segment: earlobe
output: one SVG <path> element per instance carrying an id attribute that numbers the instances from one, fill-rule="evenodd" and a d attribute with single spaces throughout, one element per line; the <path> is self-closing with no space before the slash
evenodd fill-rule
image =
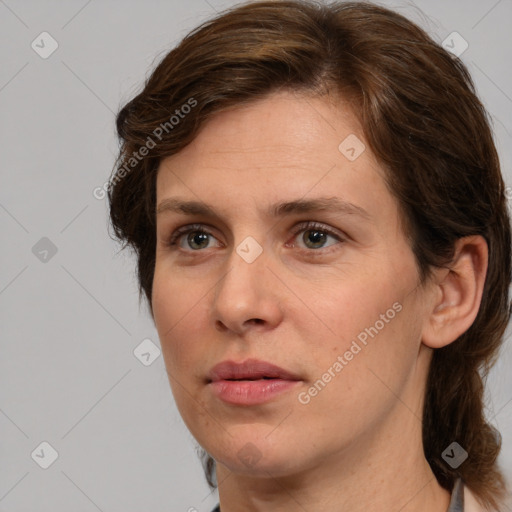
<path id="1" fill-rule="evenodd" d="M 439 269 L 436 275 L 437 279 L 432 289 L 432 308 L 430 314 L 426 319 L 423 332 L 422 343 L 431 348 L 441 348 L 451 343 L 468 330 L 473 323 L 478 313 L 482 297 L 488 262 L 488 248 L 487 243 L 481 235 L 475 235 L 462 238 L 457 241 L 453 260 L 448 268 Z"/>

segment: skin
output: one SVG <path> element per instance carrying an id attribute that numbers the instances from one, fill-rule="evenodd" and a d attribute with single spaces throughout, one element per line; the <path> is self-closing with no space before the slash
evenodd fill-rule
<path id="1" fill-rule="evenodd" d="M 487 265 L 487 246 L 481 236 L 460 239 L 451 269 L 437 269 L 432 280 L 421 286 L 415 259 L 401 226 L 397 203 L 386 187 L 383 171 L 368 147 L 361 128 L 346 102 L 339 98 L 306 96 L 282 91 L 245 106 L 216 114 L 185 149 L 161 162 L 157 179 L 157 205 L 170 198 L 208 202 L 219 217 L 163 211 L 157 214 L 157 250 L 152 301 L 153 313 L 174 398 L 183 420 L 200 445 L 216 459 L 221 512 L 258 511 L 442 511 L 448 509 L 450 494 L 439 486 L 422 452 L 421 421 L 425 383 L 433 349 L 449 344 L 470 327 L 478 312 Z M 252 357 L 272 362 L 296 374 L 302 379 L 296 388 L 258 406 L 228 405 L 213 395 L 205 380 L 213 365 L 228 359 L 242 361 Z M 268 206 L 277 202 L 335 196 L 365 209 L 369 217 L 330 211 L 295 213 L 274 218 L 264 215 Z M 378 332 L 306 405 L 298 400 L 349 348 L 359 333 L 372 326 L 397 302 L 402 307 Z M 178 227 L 197 223 L 212 234 L 203 238 L 182 236 L 174 247 L 165 242 Z M 355 134 L 367 148 L 352 162 L 337 148 L 349 134 Z M 254 238 L 264 251 L 250 264 L 235 251 L 248 235 Z M 313 220 L 335 231 L 340 239 L 322 231 L 320 241 L 306 227 L 295 234 L 294 227 Z M 239 455 L 240 450 L 253 454 L 250 464 Z"/>

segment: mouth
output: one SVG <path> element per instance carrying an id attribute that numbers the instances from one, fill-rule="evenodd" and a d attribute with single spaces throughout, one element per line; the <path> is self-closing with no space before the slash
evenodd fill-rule
<path id="1" fill-rule="evenodd" d="M 274 377 L 262 376 L 264 377 L 256 378 L 252 378 L 234 379 L 225 379 L 223 380 L 230 381 L 246 381 L 265 380 L 274 380 L 278 379 Z"/>
<path id="2" fill-rule="evenodd" d="M 268 362 L 252 359 L 240 363 L 225 361 L 215 366 L 208 376 L 207 383 L 214 395 L 227 404 L 241 406 L 249 406 L 260 405 L 275 399 L 283 393 L 296 387 L 302 380 L 298 375 Z"/>
<path id="3" fill-rule="evenodd" d="M 297 381 L 302 379 L 299 376 L 291 372 L 269 362 L 255 359 L 249 359 L 243 362 L 224 361 L 214 366 L 208 375 L 207 382 L 216 382 L 221 380 L 226 381 L 243 381 L 266 380 L 274 380 L 279 379 L 291 381 Z"/>

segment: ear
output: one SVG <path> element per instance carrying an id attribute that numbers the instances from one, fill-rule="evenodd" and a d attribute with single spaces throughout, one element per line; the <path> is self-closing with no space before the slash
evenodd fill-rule
<path id="1" fill-rule="evenodd" d="M 433 278 L 432 297 L 429 315 L 424 326 L 422 341 L 426 346 L 433 348 L 441 348 L 451 343 L 468 330 L 473 323 L 479 311 L 488 265 L 488 248 L 487 243 L 481 235 L 475 235 L 462 238 L 456 241 L 454 258 L 449 267 L 436 270 Z"/>

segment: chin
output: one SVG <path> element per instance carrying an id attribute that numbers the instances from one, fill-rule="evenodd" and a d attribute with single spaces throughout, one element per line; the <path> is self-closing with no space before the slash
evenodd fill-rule
<path id="1" fill-rule="evenodd" d="M 256 477 L 285 476 L 298 469 L 297 450 L 284 442 L 284 438 L 275 437 L 272 441 L 272 435 L 268 436 L 269 430 L 266 428 L 264 433 L 260 436 L 255 435 L 254 429 L 247 435 L 228 436 L 226 449 L 219 453 L 218 448 L 210 452 L 216 461 L 226 466 L 229 470 L 238 474 L 243 474 Z"/>
<path id="2" fill-rule="evenodd" d="M 216 460 L 225 466 L 232 472 L 240 475 L 244 475 L 257 478 L 280 477 L 288 476 L 292 474 L 294 468 L 290 466 L 290 459 L 294 456 L 291 454 L 287 457 L 280 458 L 273 454 L 269 457 L 260 456 L 252 449 L 243 447 L 241 453 L 233 453 L 227 458 L 225 453 L 222 458 Z"/>

